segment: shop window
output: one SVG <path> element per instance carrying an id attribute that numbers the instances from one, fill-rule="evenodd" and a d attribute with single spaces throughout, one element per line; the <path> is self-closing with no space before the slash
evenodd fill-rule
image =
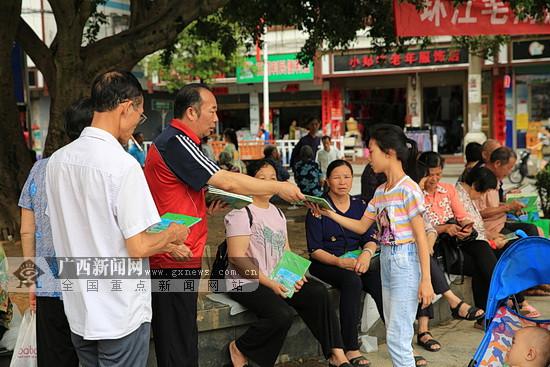
<path id="1" fill-rule="evenodd" d="M 463 87 L 457 85 L 455 86 L 447 86 L 429 87 L 423 88 L 423 121 L 424 125 L 430 125 L 438 138 L 438 149 L 440 153 L 447 154 L 461 153 L 464 133 L 464 119 L 463 114 L 464 108 Z"/>
<path id="2" fill-rule="evenodd" d="M 380 123 L 395 124 L 401 127 L 404 127 L 406 112 L 406 88 L 395 88 L 391 89 L 347 90 L 345 106 L 346 110 L 345 120 L 352 117 L 359 122 L 358 129 L 362 132 L 374 125 Z"/>
<path id="3" fill-rule="evenodd" d="M 550 78 L 545 82 L 534 84 L 531 87 L 530 121 L 550 121 Z"/>

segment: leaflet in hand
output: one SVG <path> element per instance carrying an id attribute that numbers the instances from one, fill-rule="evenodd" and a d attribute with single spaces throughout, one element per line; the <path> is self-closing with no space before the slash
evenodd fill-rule
<path id="1" fill-rule="evenodd" d="M 342 258 L 347 258 L 358 259 L 360 255 L 361 255 L 363 251 L 360 249 L 356 249 L 358 250 L 349 251 L 339 257 Z M 379 252 L 377 252 L 370 258 L 374 258 L 378 256 L 379 254 Z"/>
<path id="2" fill-rule="evenodd" d="M 276 266 L 273 270 L 270 276 L 270 279 L 274 280 L 285 287 L 288 291 L 286 294 L 287 298 L 291 298 L 295 291 L 295 286 L 296 282 L 303 278 L 311 263 L 310 261 L 290 251 L 286 250 Z"/>
<path id="3" fill-rule="evenodd" d="M 161 216 L 161 222 L 150 227 L 146 232 L 153 233 L 158 233 L 166 230 L 171 223 L 175 223 L 182 224 L 188 227 L 190 227 L 202 220 L 202 218 L 193 217 L 181 214 L 170 213 L 166 213 Z"/>
<path id="4" fill-rule="evenodd" d="M 208 204 L 214 201 L 219 200 L 223 201 L 231 207 L 235 209 L 240 209 L 252 203 L 252 198 L 249 196 L 241 195 L 232 193 L 216 188 L 212 186 L 208 186 L 206 194 L 206 200 Z"/>
<path id="5" fill-rule="evenodd" d="M 305 202 L 310 202 L 318 205 L 321 209 L 325 209 L 333 211 L 335 211 L 335 210 L 328 201 L 324 198 L 315 196 L 305 195 L 304 194 L 306 200 L 295 203 L 297 205 L 305 205 L 304 201 Z"/>
<path id="6" fill-rule="evenodd" d="M 361 249 L 356 249 L 358 250 L 349 251 L 339 257 L 342 258 L 347 258 L 358 259 L 358 258 L 361 254 L 362 253 Z"/>
<path id="7" fill-rule="evenodd" d="M 538 208 L 537 204 L 538 200 L 538 194 L 508 194 L 506 198 L 506 202 L 509 203 L 513 201 L 518 201 L 525 206 L 522 210 L 526 212 L 538 212 Z"/>

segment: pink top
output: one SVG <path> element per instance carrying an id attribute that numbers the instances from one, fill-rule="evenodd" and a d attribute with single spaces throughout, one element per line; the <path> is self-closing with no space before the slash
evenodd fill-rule
<path id="1" fill-rule="evenodd" d="M 449 219 L 454 218 L 458 221 L 470 218 L 458 196 L 454 186 L 450 184 L 439 182 L 433 194 L 424 191 L 425 199 L 425 203 L 428 218 L 433 226 L 437 226 L 445 224 Z"/>
<path id="2" fill-rule="evenodd" d="M 498 214 L 488 218 L 484 218 L 484 222 L 487 235 L 488 238 L 493 238 L 500 233 L 504 226 L 506 222 L 506 213 Z M 487 208 L 494 208 L 499 207 L 500 203 L 498 191 L 495 189 L 488 191 L 481 196 L 475 203 L 478 208 L 480 212 Z"/>
<path id="3" fill-rule="evenodd" d="M 248 205 L 253 217 L 252 226 L 250 226 L 249 218 L 245 208 L 237 210 L 233 210 L 225 216 L 225 221 L 226 237 L 243 236 L 250 236 L 250 244 L 246 252 L 246 256 L 251 258 L 257 262 L 259 269 L 264 275 L 269 276 L 283 254 L 287 240 L 287 232 L 286 219 L 272 203 L 267 209 L 261 208 L 253 204 Z M 234 279 L 239 279 L 243 277 L 238 275 L 232 264 L 229 264 L 227 278 Z"/>

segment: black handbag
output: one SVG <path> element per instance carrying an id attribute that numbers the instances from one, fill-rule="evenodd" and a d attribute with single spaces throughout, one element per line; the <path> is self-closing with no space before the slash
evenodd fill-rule
<path id="1" fill-rule="evenodd" d="M 453 237 L 446 233 L 443 233 L 438 236 L 434 249 L 434 255 L 441 269 L 445 272 L 450 274 L 458 267 L 461 278 L 459 285 L 464 283 L 464 257 L 461 246 L 477 239 L 479 233 L 473 228 L 471 235 L 466 238 L 462 239 L 455 237 Z M 458 224 L 454 218 L 446 222 L 446 224 Z"/>

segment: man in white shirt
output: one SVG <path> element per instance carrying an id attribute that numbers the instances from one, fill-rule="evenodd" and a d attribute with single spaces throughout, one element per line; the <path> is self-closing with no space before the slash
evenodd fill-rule
<path id="1" fill-rule="evenodd" d="M 331 137 L 326 135 L 321 138 L 323 149 L 317 152 L 316 161 L 319 165 L 322 173 L 321 180 L 322 184 L 326 179 L 326 175 L 327 169 L 330 163 L 335 160 L 342 158 L 342 153 L 332 146 Z"/>
<path id="2" fill-rule="evenodd" d="M 110 71 L 97 77 L 92 86 L 91 96 L 94 112 L 91 127 L 87 127 L 77 140 L 54 153 L 49 160 L 46 173 L 47 211 L 50 218 L 54 247 L 58 258 L 83 258 L 94 269 L 100 260 L 104 265 L 117 264 L 117 274 L 124 273 L 116 288 L 111 277 L 98 275 L 94 278 L 62 280 L 64 307 L 71 331 L 71 337 L 81 365 L 85 367 L 110 365 L 127 366 L 145 366 L 149 351 L 151 312 L 151 293 L 147 259 L 129 259 L 134 258 L 146 258 L 154 254 L 168 252 L 184 258 L 190 254 L 183 242 L 189 233 L 187 227 L 174 224 L 161 233 L 146 233 L 147 228 L 161 221 L 139 163 L 125 151 L 121 143 L 126 143 L 138 125 L 145 120 L 141 85 L 130 72 Z M 137 279 L 128 279 L 129 274 L 142 275 Z M 112 275 L 114 268 L 102 274 Z"/>

